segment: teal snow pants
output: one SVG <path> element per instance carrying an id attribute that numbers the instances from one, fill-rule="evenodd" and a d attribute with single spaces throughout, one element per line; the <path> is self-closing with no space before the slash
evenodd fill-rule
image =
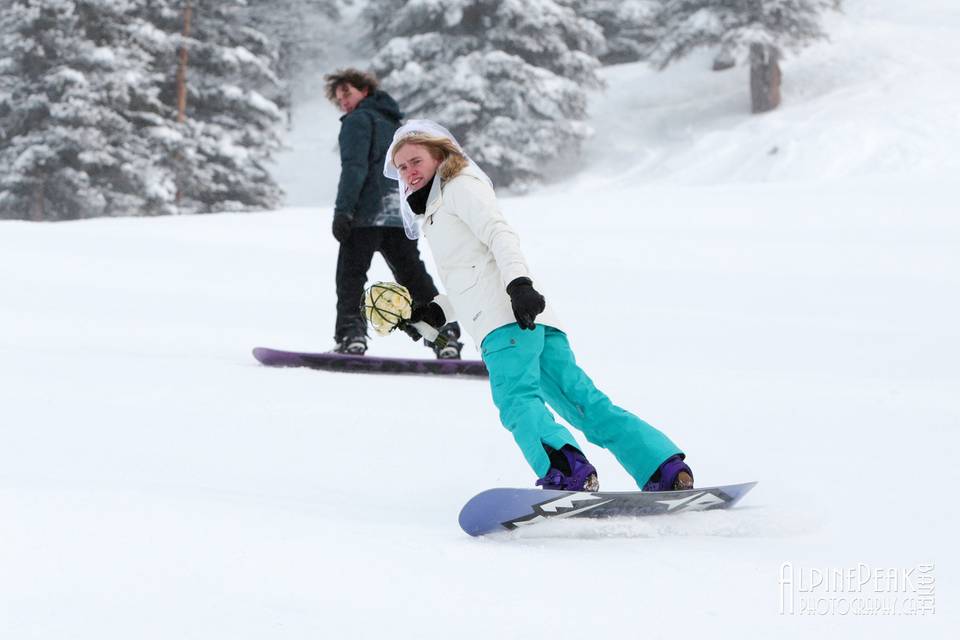
<path id="1" fill-rule="evenodd" d="M 607 396 L 597 389 L 583 370 L 577 365 L 565 334 L 560 330 L 540 324 L 533 330 L 523 330 L 515 323 L 498 328 L 486 336 L 481 345 L 482 357 L 489 371 L 493 399 L 499 410 L 502 423 L 511 433 L 538 478 L 547 474 L 551 465 L 543 444 L 557 450 L 567 444 L 580 448 L 571 433 L 556 421 L 546 405 L 550 405 L 563 419 L 583 432 L 589 442 L 610 450 L 641 488 L 664 461 L 681 451 L 667 436 L 633 414 L 613 404 Z"/>

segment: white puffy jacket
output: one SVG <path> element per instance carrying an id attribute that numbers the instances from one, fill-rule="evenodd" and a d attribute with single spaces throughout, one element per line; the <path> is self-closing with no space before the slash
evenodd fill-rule
<path id="1" fill-rule="evenodd" d="M 521 251 L 517 234 L 504 218 L 498 206 L 494 190 L 478 173 L 468 167 L 444 184 L 437 175 L 428 198 L 421 231 L 431 248 L 446 294 L 434 299 L 442 308 L 448 322 L 456 320 L 478 345 L 493 330 L 516 321 L 505 286 L 518 277 L 530 277 L 536 289 L 547 298 L 547 309 L 535 319 L 537 323 L 560 328 L 549 303 L 549 297 L 541 290 L 532 276 Z"/>

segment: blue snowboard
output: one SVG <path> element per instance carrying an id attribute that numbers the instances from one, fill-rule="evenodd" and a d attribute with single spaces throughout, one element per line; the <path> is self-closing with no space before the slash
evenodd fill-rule
<path id="1" fill-rule="evenodd" d="M 643 516 L 730 508 L 758 483 L 751 483 L 677 491 L 659 492 L 604 492 L 590 493 L 535 489 L 501 488 L 484 491 L 471 499 L 462 509 L 459 518 L 460 527 L 472 537 L 500 531 L 508 531 L 553 519 L 570 518 L 598 518 Z"/>

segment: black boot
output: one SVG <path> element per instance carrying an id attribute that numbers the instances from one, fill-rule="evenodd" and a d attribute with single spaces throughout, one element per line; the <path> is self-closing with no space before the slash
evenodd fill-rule
<path id="1" fill-rule="evenodd" d="M 445 340 L 439 340 L 435 342 L 424 340 L 425 345 L 432 349 L 437 359 L 461 359 L 461 351 L 463 344 L 458 341 L 460 334 L 458 325 L 455 323 L 449 323 L 440 328 L 438 332 Z"/>
<path id="2" fill-rule="evenodd" d="M 340 339 L 333 351 L 336 353 L 351 355 L 363 356 L 367 349 L 366 336 L 362 335 L 350 336 Z"/>

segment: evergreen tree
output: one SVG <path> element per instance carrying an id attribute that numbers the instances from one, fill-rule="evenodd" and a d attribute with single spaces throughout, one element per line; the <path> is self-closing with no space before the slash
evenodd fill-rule
<path id="1" fill-rule="evenodd" d="M 247 20 L 268 36 L 278 49 L 277 74 L 284 79 L 295 79 L 311 64 L 327 52 L 334 25 L 343 17 L 338 0 L 247 0 Z"/>
<path id="2" fill-rule="evenodd" d="M 57 220 L 107 215 L 130 215 L 246 209 L 276 206 L 282 194 L 263 165 L 279 144 L 281 110 L 254 87 L 278 85 L 272 68 L 277 54 L 264 35 L 244 21 L 243 0 L 206 1 L 174 0 L 7 0 L 0 17 L 0 162 L 6 169 L 0 177 L 0 217 Z M 177 110 L 182 87 L 183 109 Z"/>
<path id="3" fill-rule="evenodd" d="M 0 157 L 0 217 L 45 220 L 63 220 L 105 215 L 128 215 L 132 212 L 165 213 L 172 211 L 173 175 L 158 165 L 157 145 L 170 133 L 150 65 L 161 36 L 136 15 L 136 3 L 105 0 L 9 0 L 0 17 Z"/>
<path id="4" fill-rule="evenodd" d="M 555 0 L 453 0 L 441 3 L 434 0 L 371 0 L 365 14 L 372 24 L 371 40 L 380 50 L 373 63 L 385 86 L 397 99 L 408 117 L 429 117 L 448 127 L 497 184 L 522 188 L 545 177 L 548 162 L 574 153 L 589 131 L 586 122 L 587 90 L 601 87 L 596 56 L 603 44 L 599 27 Z"/>
<path id="5" fill-rule="evenodd" d="M 178 105 L 179 136 L 170 140 L 165 164 L 177 174 L 177 204 L 182 212 L 206 212 L 275 207 L 283 195 L 264 165 L 280 146 L 282 110 L 257 88 L 278 86 L 279 80 L 274 69 L 278 56 L 276 48 L 263 33 L 249 24 L 244 0 L 147 0 L 149 20 L 162 32 L 170 34 L 174 48 L 154 62 L 161 77 L 160 94 L 165 104 Z"/>
<path id="6" fill-rule="evenodd" d="M 727 61 L 748 60 L 751 67 L 751 99 L 754 112 L 768 111 L 779 105 L 781 72 L 778 63 L 785 50 L 797 50 L 814 41 L 826 37 L 821 25 L 821 15 L 825 10 L 839 8 L 838 0 L 662 0 L 657 22 L 660 28 L 654 59 L 661 69 L 701 46 L 718 46 Z"/>
<path id="7" fill-rule="evenodd" d="M 316 62 L 327 56 L 342 14 L 338 0 L 247 0 L 245 21 L 254 25 L 267 36 L 277 49 L 276 72 L 282 83 L 263 86 L 261 91 L 289 113 L 293 102 L 293 89 L 300 85 L 303 77 L 309 73 L 316 73 Z"/>
<path id="8" fill-rule="evenodd" d="M 600 26 L 605 43 L 599 60 L 606 65 L 640 61 L 648 58 L 652 51 L 656 41 L 655 18 L 659 4 L 659 0 L 565 0 L 567 4 L 579 14 Z"/>

